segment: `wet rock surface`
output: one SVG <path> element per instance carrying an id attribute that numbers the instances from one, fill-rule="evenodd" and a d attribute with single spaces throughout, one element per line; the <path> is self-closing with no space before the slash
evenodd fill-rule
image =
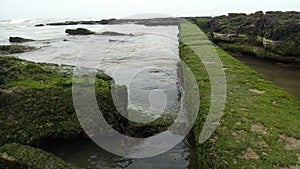
<path id="1" fill-rule="evenodd" d="M 36 40 L 30 39 L 28 39 L 20 37 L 9 37 L 9 42 L 16 43 L 29 42 L 34 41 Z"/>
<path id="2" fill-rule="evenodd" d="M 88 35 L 95 34 L 95 32 L 89 30 L 84 28 L 79 28 L 75 29 L 66 29 L 65 32 L 66 33 L 70 35 Z"/>

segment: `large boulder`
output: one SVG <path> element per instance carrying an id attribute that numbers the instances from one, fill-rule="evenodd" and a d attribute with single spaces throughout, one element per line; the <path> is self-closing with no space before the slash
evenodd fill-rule
<path id="1" fill-rule="evenodd" d="M 36 40 L 30 39 L 28 39 L 20 37 L 9 37 L 9 42 L 16 43 L 29 42 L 34 41 Z"/>
<path id="2" fill-rule="evenodd" d="M 79 28 L 75 29 L 66 29 L 65 33 L 69 34 L 70 35 L 88 35 L 95 34 L 95 32 L 89 30 L 84 28 Z"/>

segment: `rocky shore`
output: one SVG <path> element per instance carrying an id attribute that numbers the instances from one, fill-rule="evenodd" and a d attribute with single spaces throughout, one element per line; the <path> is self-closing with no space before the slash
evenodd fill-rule
<path id="1" fill-rule="evenodd" d="M 0 56 L 0 110 L 1 114 L 0 119 L 1 123 L 0 140 L 0 166 L 7 168 L 13 167 L 18 168 L 78 168 L 42 150 L 38 149 L 39 145 L 53 140 L 84 138 L 88 139 L 77 118 L 74 108 L 72 98 L 72 72 L 74 67 L 65 65 L 61 65 L 41 63 L 36 63 L 8 56 Z M 106 120 L 113 128 L 121 133 L 131 136 L 140 137 L 150 136 L 164 130 L 172 123 L 172 119 L 161 118 L 149 124 L 140 124 L 129 121 L 120 114 L 118 110 L 126 111 L 127 103 L 127 91 L 126 87 L 113 85 L 113 79 L 99 70 L 95 80 L 95 92 L 99 108 Z M 115 105 L 112 96 L 112 86 L 118 99 L 122 99 L 123 105 Z M 75 85 L 84 84 L 84 78 Z M 20 153 L 24 156 L 29 158 L 21 158 Z M 110 129 L 102 128 L 104 132 Z M 50 159 L 51 162 L 46 162 Z"/>
<path id="2" fill-rule="evenodd" d="M 0 45 L 0 55 L 5 55 L 10 54 L 21 53 L 30 51 L 38 49 L 35 47 L 30 46 L 16 45 Z"/>
<path id="3" fill-rule="evenodd" d="M 51 23 L 43 23 L 35 25 L 36 27 L 47 26 L 53 26 L 72 25 L 94 25 L 101 24 L 99 25 L 116 24 L 130 24 L 130 23 L 134 24 L 138 24 L 148 26 L 160 26 L 177 25 L 180 23 L 181 19 L 182 18 L 155 18 L 153 19 L 105 19 L 98 21 L 70 21 Z"/>
<path id="4" fill-rule="evenodd" d="M 265 59 L 269 59 L 283 63 L 295 67 L 300 67 L 300 18 L 300 12 L 268 12 L 264 13 L 260 11 L 255 13 L 247 15 L 242 13 L 230 13 L 226 15 L 210 18 L 193 18 L 192 21 L 197 24 L 208 34 L 212 41 L 227 51 L 234 55 L 238 54 L 243 55 L 252 56 Z"/>

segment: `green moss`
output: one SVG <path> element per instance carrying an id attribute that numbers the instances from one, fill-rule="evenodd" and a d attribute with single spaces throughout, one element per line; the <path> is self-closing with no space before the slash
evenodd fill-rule
<path id="1" fill-rule="evenodd" d="M 35 63 L 13 57 L 5 56 L 0 57 L 0 77 L 1 81 L 0 86 L 0 121 L 2 121 L 0 136 L 0 145 L 13 142 L 32 145 L 38 145 L 48 140 L 80 137 L 84 135 L 82 128 L 77 119 L 73 104 L 72 93 L 72 66 L 59 66 L 55 64 Z M 130 122 L 117 111 L 127 112 L 127 88 L 123 86 L 112 85 L 113 79 L 101 71 L 96 74 L 95 83 L 95 93 L 99 108 L 107 122 L 116 130 L 122 133 L 141 137 L 145 137 L 149 135 L 153 135 L 167 128 L 171 123 L 169 119 L 162 118 L 148 124 L 141 124 Z M 76 84 L 84 83 L 85 79 L 77 79 Z M 111 97 L 113 91 L 115 98 Z"/>
<path id="2" fill-rule="evenodd" d="M 10 143 L 12 144 L 7 144 L 1 147 L 0 148 L 0 167 L 3 168 L 7 168 L 22 169 L 26 168 L 43 169 L 63 169 L 67 168 L 72 169 L 79 169 L 80 167 L 70 163 L 68 163 L 51 154 L 39 149 L 28 146 L 18 144 L 14 143 Z"/>
<path id="3" fill-rule="evenodd" d="M 75 114 L 72 97 L 72 73 L 73 67 L 69 66 L 60 67 L 54 64 L 39 64 L 12 57 L 0 57 L 0 79 L 2 79 L 2 83 L 0 83 L 0 114 L 1 127 L 0 136 L 0 145 L 7 143 L 15 142 L 23 144 L 37 145 L 46 140 L 60 138 L 68 138 L 77 137 L 83 134 L 83 132 Z M 96 94 L 100 109 L 108 116 L 108 121 L 112 123 L 117 124 L 116 120 L 108 115 L 116 111 L 111 97 L 110 86 L 113 80 L 101 72 L 97 75 L 96 82 Z"/>
<path id="4" fill-rule="evenodd" d="M 227 100 L 223 116 L 219 126 L 216 130 L 211 138 L 202 144 L 197 143 L 198 158 L 201 168 L 273 168 L 295 166 L 300 165 L 296 154 L 300 154 L 300 149 L 287 149 L 286 146 L 290 143 L 284 136 L 293 138 L 299 141 L 300 137 L 300 125 L 299 121 L 300 117 L 300 101 L 295 97 L 276 87 L 275 85 L 268 81 L 260 74 L 246 66 L 218 47 L 215 47 L 224 66 L 227 80 Z M 210 101 L 209 95 L 210 91 L 210 82 L 204 66 L 201 62 L 198 57 L 187 45 L 180 44 L 180 58 L 187 64 L 194 74 L 199 85 L 201 105 L 199 114 L 193 130 L 197 138 L 201 131 L 205 119 L 209 109 Z M 194 31 L 181 29 L 180 32 L 186 35 L 192 35 Z"/>
<path id="5" fill-rule="evenodd" d="M 257 54 L 252 46 L 240 44 L 228 44 L 222 43 L 224 44 L 220 44 L 224 50 L 234 52 L 239 53 L 243 55 L 252 56 L 256 56 Z"/>
<path id="6" fill-rule="evenodd" d="M 10 54 L 21 53 L 30 51 L 35 49 L 37 48 L 29 46 L 13 45 L 0 45 L 0 54 L 5 54 L 3 55 Z"/>
<path id="7" fill-rule="evenodd" d="M 164 116 L 157 119 L 152 122 L 146 123 L 146 124 L 129 121 L 126 135 L 133 137 L 141 138 L 145 138 L 150 137 L 163 131 L 167 130 L 170 125 L 173 124 L 174 120 L 173 118 L 166 116 Z"/>

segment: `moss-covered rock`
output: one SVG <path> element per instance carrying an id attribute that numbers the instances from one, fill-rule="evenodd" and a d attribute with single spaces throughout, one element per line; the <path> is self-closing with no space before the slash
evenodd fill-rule
<path id="1" fill-rule="evenodd" d="M 158 118 L 152 122 L 146 123 L 146 124 L 129 121 L 126 132 L 126 135 L 133 137 L 140 138 L 145 138 L 150 137 L 152 136 L 168 129 L 169 126 L 173 124 L 174 120 L 173 118 L 167 116 L 163 116 L 159 118 Z"/>
<path id="2" fill-rule="evenodd" d="M 66 33 L 70 35 L 88 35 L 95 34 L 95 32 L 89 30 L 84 28 L 79 28 L 75 29 L 66 29 L 65 32 Z"/>
<path id="3" fill-rule="evenodd" d="M 37 145 L 48 140 L 55 139 L 74 138 L 84 136 L 82 128 L 77 118 L 73 104 L 72 91 L 72 73 L 73 67 L 69 66 L 59 66 L 55 64 L 35 63 L 12 57 L 0 57 L 0 77 L 1 81 L 0 86 L 0 121 L 2 121 L 0 136 L 0 145 L 13 142 L 22 144 Z M 99 108 L 107 122 L 116 130 L 121 133 L 143 137 L 145 133 L 152 135 L 165 129 L 172 123 L 167 119 L 161 119 L 149 124 L 140 124 L 130 122 L 118 112 L 121 111 L 127 113 L 127 88 L 124 86 L 119 86 L 113 85 L 113 79 L 105 74 L 100 70 L 95 77 L 95 93 Z M 75 81 L 76 85 L 84 84 L 84 81 Z M 116 97 L 112 98 L 112 92 Z M 143 132 L 137 134 L 137 131 L 143 131 Z M 144 131 L 143 130 L 149 129 L 149 131 Z M 103 131 L 107 130 L 103 127 Z"/>
<path id="4" fill-rule="evenodd" d="M 4 54 L 5 55 L 10 54 L 21 53 L 30 51 L 35 49 L 37 48 L 29 46 L 15 45 L 0 45 L 0 54 Z"/>
<path id="5" fill-rule="evenodd" d="M 9 37 L 9 42 L 16 43 L 29 42 L 34 41 L 36 40 L 30 39 L 28 39 L 20 37 Z"/>
<path id="6" fill-rule="evenodd" d="M 82 85 L 86 84 L 84 78 L 73 81 L 72 71 L 75 67 L 64 65 L 60 66 L 55 64 L 36 63 L 8 56 L 0 56 L 0 121 L 1 125 L 0 136 L 0 146 L 4 145 L 0 150 L 1 157 L 0 164 L 11 165 L 16 168 L 41 168 L 51 166 L 55 168 L 65 164 L 46 153 L 46 156 L 50 158 L 50 162 L 44 160 L 45 152 L 26 146 L 19 145 L 19 144 L 37 146 L 45 142 L 58 139 L 75 139 L 79 137 L 86 137 L 81 125 L 77 118 L 74 107 L 72 93 L 72 83 L 76 83 L 76 85 Z M 148 124 L 140 124 L 129 121 L 120 114 L 118 110 L 127 112 L 127 88 L 124 86 L 113 85 L 113 79 L 99 70 L 95 78 L 95 94 L 99 109 L 107 122 L 110 126 L 121 133 L 131 136 L 144 137 L 156 134 L 166 129 L 172 123 L 171 119 L 162 118 Z M 89 118 L 85 113 L 85 117 L 91 120 L 87 125 L 93 125 L 93 120 L 95 116 Z M 104 132 L 112 130 L 110 128 L 99 128 Z M 113 92 L 116 98 L 111 97 Z M 121 103 L 116 105 L 114 101 Z M 88 107 L 87 111 L 92 110 Z M 8 144 L 10 143 L 19 143 L 17 144 Z M 22 158 L 23 155 L 27 157 Z"/>
<path id="7" fill-rule="evenodd" d="M 66 162 L 50 153 L 44 151 L 39 149 L 24 145 L 13 143 L 10 144 L 4 144 L 6 145 L 0 147 L 0 167 L 6 169 L 4 168 L 23 169 L 27 168 L 36 169 L 67 169 L 65 168 L 72 169 L 79 169 L 81 168 L 73 164 Z"/>
<path id="8" fill-rule="evenodd" d="M 196 23 L 206 32 L 208 33 L 213 41 L 224 49 L 224 43 L 239 45 L 241 46 L 238 48 L 228 48 L 227 44 L 226 49 L 230 49 L 231 53 L 235 49 L 239 49 L 243 46 L 247 46 L 253 48 L 250 50 L 262 49 L 266 52 L 257 52 L 254 56 L 296 65 L 300 63 L 300 12 L 266 12 L 266 14 L 260 11 L 253 14 L 247 15 L 230 14 L 229 16 L 221 16 L 215 17 L 209 20 L 203 20 L 203 18 L 197 18 L 193 20 Z"/>
<path id="9" fill-rule="evenodd" d="M 0 140 L 0 145 L 13 142 L 24 144 L 37 145 L 44 141 L 51 139 L 79 137 L 83 135 L 82 129 L 77 119 L 73 105 L 72 94 L 72 73 L 73 67 L 69 66 L 65 66 L 61 67 L 54 64 L 35 63 L 12 57 L 0 57 L 0 64 L 1 68 L 0 75 L 2 82 L 0 86 L 0 119 L 1 123 Z M 118 113 L 113 103 L 111 95 L 110 86 L 113 79 L 101 72 L 100 71 L 96 77 L 96 96 L 99 104 L 99 108 L 112 126 L 123 132 L 126 124 Z"/>

